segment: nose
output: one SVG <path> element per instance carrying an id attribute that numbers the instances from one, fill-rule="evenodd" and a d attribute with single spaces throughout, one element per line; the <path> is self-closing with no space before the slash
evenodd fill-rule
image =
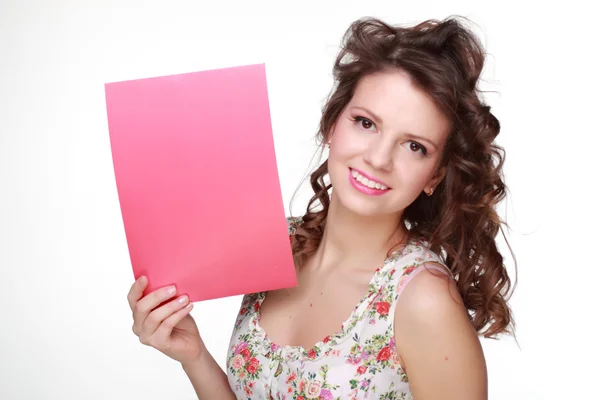
<path id="1" fill-rule="evenodd" d="M 375 169 L 384 170 L 388 171 L 392 169 L 392 144 L 386 141 L 384 135 L 374 135 L 374 138 L 365 152 L 363 157 L 366 163 L 373 167 Z"/>

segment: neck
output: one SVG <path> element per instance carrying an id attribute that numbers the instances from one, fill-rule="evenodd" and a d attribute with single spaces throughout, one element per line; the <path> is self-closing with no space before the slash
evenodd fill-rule
<path id="1" fill-rule="evenodd" d="M 343 265 L 373 265 L 384 261 L 389 250 L 408 236 L 406 228 L 399 229 L 401 215 L 362 216 L 355 213 L 342 206 L 333 191 L 328 213 L 324 234 L 315 259 L 318 265 L 340 265 L 343 261 Z"/>

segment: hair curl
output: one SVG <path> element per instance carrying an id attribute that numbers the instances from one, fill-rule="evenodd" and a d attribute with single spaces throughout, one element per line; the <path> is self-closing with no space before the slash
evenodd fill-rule
<path id="1" fill-rule="evenodd" d="M 502 174 L 505 149 L 493 143 L 500 130 L 500 123 L 480 97 L 481 92 L 477 86 L 484 63 L 484 51 L 478 39 L 453 16 L 442 21 L 428 20 L 412 27 L 395 27 L 374 18 L 359 19 L 348 28 L 342 40 L 342 47 L 333 67 L 334 87 L 323 109 L 317 137 L 322 144 L 327 142 L 334 123 L 352 98 L 357 84 L 363 76 L 392 67 L 400 69 L 408 73 L 418 87 L 427 92 L 452 123 L 452 129 L 445 147 L 441 165 L 446 167 L 446 175 L 432 196 L 426 196 L 423 192 L 404 212 L 402 221 L 409 229 L 410 234 L 428 240 L 432 250 L 440 254 L 451 271 L 475 329 L 486 337 L 494 337 L 509 330 L 514 323 L 508 303 L 511 281 L 495 242 L 495 238 L 503 223 L 494 208 L 505 197 L 506 189 Z M 317 250 L 322 238 L 330 201 L 329 190 L 332 186 L 324 181 L 327 172 L 327 160 L 311 174 L 310 181 L 314 193 L 293 241 L 293 252 L 301 264 Z"/>

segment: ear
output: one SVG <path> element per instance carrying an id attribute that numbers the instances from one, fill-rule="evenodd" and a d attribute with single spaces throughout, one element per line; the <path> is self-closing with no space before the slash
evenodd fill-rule
<path id="1" fill-rule="evenodd" d="M 327 135 L 326 142 L 324 143 L 330 144 L 333 138 L 335 132 L 336 124 L 337 126 L 337 121 L 335 121 L 332 125 Z"/>
<path id="2" fill-rule="evenodd" d="M 425 188 L 424 187 L 424 192 L 430 196 L 444 178 L 446 174 L 446 167 L 440 167 L 440 168 L 427 184 Z"/>

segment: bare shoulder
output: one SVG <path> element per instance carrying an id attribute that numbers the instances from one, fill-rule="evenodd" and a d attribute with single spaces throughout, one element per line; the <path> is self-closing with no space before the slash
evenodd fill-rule
<path id="1" fill-rule="evenodd" d="M 446 275 L 432 268 L 423 270 L 411 280 L 403 290 L 397 304 L 394 323 L 396 348 L 409 379 L 413 393 L 418 399 L 487 399 L 487 374 L 484 356 L 478 336 L 471 323 L 455 283 Z"/>
<path id="2" fill-rule="evenodd" d="M 423 322 L 430 322 L 437 323 L 438 318 L 447 318 L 447 313 L 450 312 L 458 313 L 466 318 L 464 322 L 469 322 L 467 313 L 456 285 L 448 275 L 435 268 L 438 264 L 433 262 L 429 262 L 424 265 L 425 268 L 411 280 L 404 289 L 398 301 L 397 316 L 412 318 L 418 318 Z"/>

